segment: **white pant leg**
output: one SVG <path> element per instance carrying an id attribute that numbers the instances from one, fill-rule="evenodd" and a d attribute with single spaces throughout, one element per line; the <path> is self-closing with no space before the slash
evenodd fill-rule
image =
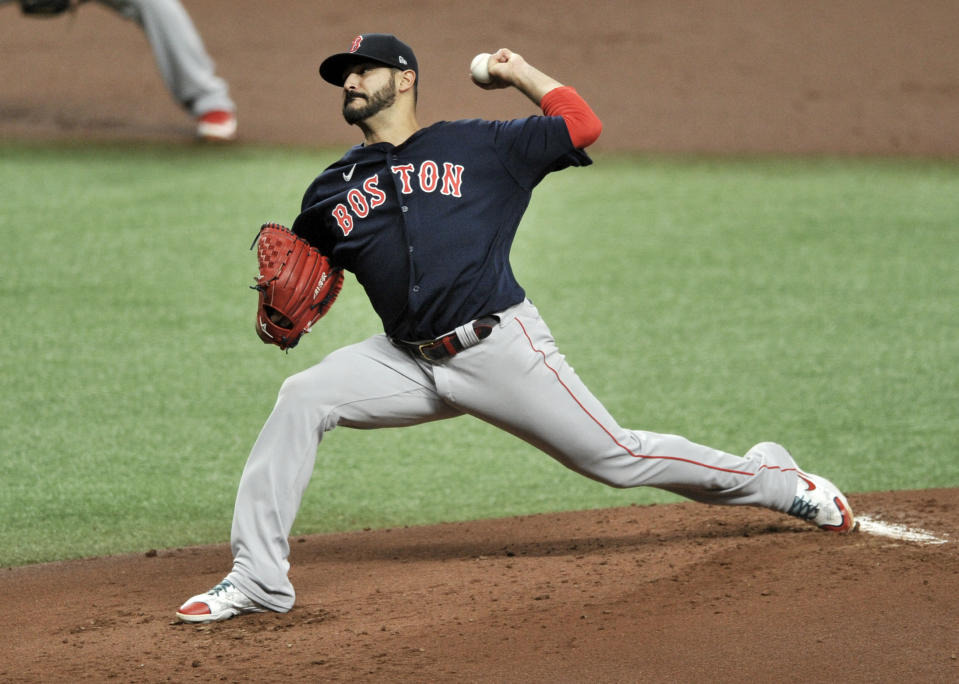
<path id="1" fill-rule="evenodd" d="M 680 436 L 622 428 L 581 381 L 559 351 L 547 327 L 532 304 L 526 302 L 505 312 L 499 328 L 480 344 L 437 366 L 435 373 L 438 392 L 462 410 L 498 426 L 537 446 L 566 466 L 586 476 L 614 487 L 656 486 L 708 503 L 758 505 L 785 512 L 792 503 L 797 480 L 795 463 L 784 447 L 768 442 L 755 445 L 744 458 L 692 442 Z"/>
<path id="2" fill-rule="evenodd" d="M 287 574 L 289 550 L 288 537 L 314 467 L 317 449 L 324 433 L 339 425 L 359 428 L 402 427 L 461 414 L 436 396 L 429 365 L 415 363 L 407 353 L 394 347 L 383 334 L 333 352 L 320 363 L 285 380 L 274 407 L 250 453 L 238 487 L 231 537 L 234 565 L 228 579 L 254 600 L 273 610 L 288 611 L 296 598 Z"/>
<path id="3" fill-rule="evenodd" d="M 176 100 L 195 116 L 214 110 L 235 111 L 235 104 L 229 95 L 227 83 L 215 74 L 215 67 L 190 16 L 178 0 L 100 0 L 98 1 L 141 25 L 151 46 L 157 67 L 168 89 Z"/>

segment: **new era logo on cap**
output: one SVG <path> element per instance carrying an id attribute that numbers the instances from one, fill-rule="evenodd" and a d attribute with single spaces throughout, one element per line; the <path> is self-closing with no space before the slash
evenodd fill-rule
<path id="1" fill-rule="evenodd" d="M 349 51 L 335 54 L 325 59 L 319 67 L 319 72 L 323 79 L 337 86 L 342 86 L 344 82 L 344 73 L 350 67 L 362 61 L 369 61 L 404 70 L 411 69 L 418 73 L 418 66 L 416 58 L 411 48 L 391 34 L 368 33 L 356 36 L 351 43 Z"/>

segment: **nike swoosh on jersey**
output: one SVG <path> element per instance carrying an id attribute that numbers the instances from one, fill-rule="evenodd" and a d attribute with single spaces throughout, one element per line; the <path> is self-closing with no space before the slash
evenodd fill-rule
<path id="1" fill-rule="evenodd" d="M 352 177 L 356 167 L 356 163 L 354 163 L 349 172 L 343 172 L 342 174 L 344 181 L 348 182 L 350 181 Z"/>

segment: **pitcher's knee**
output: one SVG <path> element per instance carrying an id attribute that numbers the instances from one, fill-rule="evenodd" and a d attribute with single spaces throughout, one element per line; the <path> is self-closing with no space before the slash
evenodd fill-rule
<path id="1" fill-rule="evenodd" d="M 615 458 L 595 458 L 586 459 L 580 458 L 573 460 L 565 458 L 557 458 L 573 471 L 609 487 L 619 489 L 631 488 L 642 484 L 637 479 L 633 463 L 634 459 L 625 459 L 621 457 Z"/>
<path id="2" fill-rule="evenodd" d="M 286 378 L 283 382 L 278 393 L 278 401 L 301 401 L 306 400 L 307 396 L 312 390 L 312 384 L 306 376 L 305 372 L 301 372 Z"/>
<path id="3" fill-rule="evenodd" d="M 337 400 L 337 395 L 340 391 L 341 384 L 337 379 L 322 371 L 320 366 L 316 366 L 290 376 L 283 381 L 277 398 L 282 401 L 288 400 L 302 402 L 313 405 L 328 404 L 335 404 Z"/>
<path id="4" fill-rule="evenodd" d="M 590 475 L 594 479 L 609 487 L 617 489 L 626 489 L 638 486 L 644 483 L 637 480 L 634 474 L 628 472 L 623 470 L 615 470 L 611 471 L 604 471 L 595 475 Z"/>
<path id="5" fill-rule="evenodd" d="M 331 430 L 337 422 L 335 388 L 329 383 L 325 383 L 316 375 L 305 371 L 289 377 L 283 382 L 278 393 L 274 413 L 305 419 L 323 431 Z"/>

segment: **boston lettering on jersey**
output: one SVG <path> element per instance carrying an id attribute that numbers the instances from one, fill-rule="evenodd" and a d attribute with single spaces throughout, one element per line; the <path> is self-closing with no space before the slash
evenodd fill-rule
<path id="1" fill-rule="evenodd" d="M 526 294 L 514 278 L 508 259 L 514 235 L 536 185 L 551 171 L 592 162 L 584 151 L 574 148 L 562 117 L 536 116 L 501 122 L 474 120 L 438 123 L 420 130 L 399 146 L 383 143 L 355 146 L 314 180 L 304 195 L 300 213 L 291 228 L 312 243 L 336 265 L 351 271 L 365 290 L 388 335 L 405 341 L 434 338 L 484 314 L 500 311 L 521 301 Z"/>
<path id="2" fill-rule="evenodd" d="M 414 192 L 414 180 L 418 190 L 427 193 L 438 192 L 442 195 L 458 198 L 462 198 L 463 165 L 446 162 L 442 162 L 442 175 L 438 163 L 431 160 L 424 160 L 417 169 L 413 163 L 391 166 L 389 170 L 400 178 L 400 190 L 403 195 L 408 195 Z M 346 202 L 337 204 L 332 210 L 332 215 L 344 236 L 348 236 L 353 229 L 355 219 L 365 219 L 371 211 L 381 206 L 386 202 L 387 196 L 379 187 L 379 175 L 372 175 L 363 182 L 360 189 L 352 188 L 346 193 Z"/>

